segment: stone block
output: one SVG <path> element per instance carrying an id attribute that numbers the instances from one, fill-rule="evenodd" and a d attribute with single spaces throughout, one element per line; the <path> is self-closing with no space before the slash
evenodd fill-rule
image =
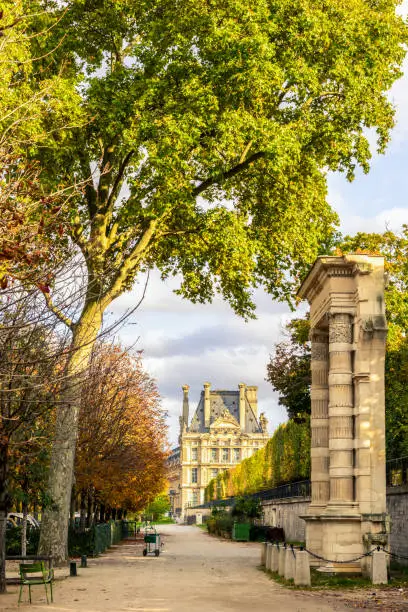
<path id="1" fill-rule="evenodd" d="M 287 548 L 286 551 L 285 561 L 284 576 L 285 579 L 288 580 L 294 579 L 295 575 L 295 556 L 294 552 L 291 548 Z"/>
<path id="2" fill-rule="evenodd" d="M 270 570 L 274 572 L 277 572 L 279 567 L 279 549 L 278 545 L 274 544 L 272 547 L 271 552 L 270 566 Z"/>
<path id="3" fill-rule="evenodd" d="M 272 549 L 273 545 L 271 543 L 267 543 L 266 550 L 265 568 L 268 570 L 272 569 L 271 568 L 271 557 Z"/>
<path id="4" fill-rule="evenodd" d="M 305 551 L 301 551 L 296 551 L 295 573 L 295 577 L 294 579 L 295 585 L 302 586 L 310 586 L 311 584 L 310 568 L 309 561 L 309 554 Z"/>
<path id="5" fill-rule="evenodd" d="M 372 553 L 371 574 L 371 579 L 373 584 L 388 584 L 386 552 L 377 550 Z"/>
<path id="6" fill-rule="evenodd" d="M 261 545 L 261 558 L 260 562 L 261 566 L 265 566 L 266 564 L 266 558 L 267 546 L 267 542 L 263 542 Z"/>
<path id="7" fill-rule="evenodd" d="M 280 576 L 284 576 L 285 562 L 287 549 L 283 546 L 281 546 L 279 551 L 278 568 L 278 572 Z"/>

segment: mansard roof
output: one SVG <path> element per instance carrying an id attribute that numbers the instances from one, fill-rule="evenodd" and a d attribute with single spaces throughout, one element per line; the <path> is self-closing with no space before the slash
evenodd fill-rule
<path id="1" fill-rule="evenodd" d="M 228 422 L 235 423 L 239 426 L 239 391 L 219 390 L 210 390 L 210 428 L 218 420 L 220 424 L 222 420 L 226 418 L 226 411 L 234 418 Z M 188 431 L 196 433 L 204 433 L 210 430 L 204 426 L 204 391 L 201 392 L 200 400 L 191 421 Z M 245 426 L 242 431 L 245 433 L 262 433 L 262 429 L 246 396 L 245 401 Z"/>

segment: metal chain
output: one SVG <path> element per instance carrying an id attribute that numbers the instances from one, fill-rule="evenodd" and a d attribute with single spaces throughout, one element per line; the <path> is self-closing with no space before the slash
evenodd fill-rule
<path id="1" fill-rule="evenodd" d="M 345 560 L 334 560 L 326 559 L 323 557 L 305 548 L 303 549 L 305 551 L 312 556 L 320 560 L 327 562 L 327 563 L 344 564 L 356 562 L 366 557 L 371 556 L 374 551 L 376 550 L 375 548 L 368 552 L 363 554 L 357 558 Z"/>
<path id="2" fill-rule="evenodd" d="M 392 557 L 401 559 L 408 560 L 408 557 L 401 555 L 400 555 L 396 553 L 391 553 L 393 552 L 386 550 L 383 546 L 381 550 L 387 554 Z M 379 550 L 379 547 L 378 548 Z"/>

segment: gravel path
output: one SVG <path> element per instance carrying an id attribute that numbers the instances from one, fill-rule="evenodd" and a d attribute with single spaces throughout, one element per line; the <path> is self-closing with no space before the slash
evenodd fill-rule
<path id="1" fill-rule="evenodd" d="M 0 610 L 6 612 L 19 609 L 23 612 L 41 610 L 51 612 L 75 611 L 90 612 L 211 612 L 272 612 L 323 612 L 347 610 L 341 602 L 330 602 L 323 596 L 312 596 L 308 593 L 290 591 L 276 584 L 257 568 L 260 557 L 260 545 L 252 543 L 238 543 L 220 540 L 195 527 L 167 525 L 159 527 L 164 544 L 159 558 L 142 556 L 142 543 L 129 540 L 113 548 L 99 559 L 89 559 L 87 569 L 78 569 L 78 577 L 55 581 L 54 605 L 46 605 L 43 587 L 32 588 L 33 604 L 17 607 L 18 591 L 17 586 L 10 586 L 8 595 L 0 596 Z"/>

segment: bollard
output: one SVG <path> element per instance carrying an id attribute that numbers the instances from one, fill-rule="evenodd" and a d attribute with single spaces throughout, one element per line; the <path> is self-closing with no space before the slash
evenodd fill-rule
<path id="1" fill-rule="evenodd" d="M 376 550 L 372 553 L 371 566 L 371 579 L 372 583 L 377 585 L 382 584 L 388 584 L 387 573 L 387 566 L 386 553 L 380 550 Z"/>
<path id="2" fill-rule="evenodd" d="M 87 557 L 86 555 L 82 555 L 81 558 L 81 563 L 80 567 L 83 568 L 87 568 Z"/>
<path id="3" fill-rule="evenodd" d="M 286 549 L 284 577 L 286 580 L 290 580 L 294 579 L 295 575 L 295 557 L 292 545 L 291 547 Z"/>
<path id="4" fill-rule="evenodd" d="M 307 552 L 303 550 L 299 550 L 296 554 L 295 571 L 295 577 L 294 579 L 295 585 L 307 586 L 311 586 L 310 568 L 309 561 L 309 556 Z"/>
<path id="5" fill-rule="evenodd" d="M 75 561 L 71 561 L 70 564 L 70 576 L 77 576 L 77 565 Z"/>
<path id="6" fill-rule="evenodd" d="M 280 548 L 279 552 L 278 567 L 278 572 L 280 576 L 284 576 L 285 561 L 287 549 L 286 548 L 286 544 L 285 544 Z"/>
<path id="7" fill-rule="evenodd" d="M 267 542 L 263 542 L 261 545 L 261 558 L 260 565 L 266 567 L 266 560 L 267 546 Z"/>
<path id="8" fill-rule="evenodd" d="M 267 544 L 266 553 L 266 557 L 265 568 L 268 570 L 270 570 L 271 564 L 271 556 L 272 546 L 273 546 L 270 542 L 268 543 Z"/>
<path id="9" fill-rule="evenodd" d="M 270 570 L 273 572 L 277 572 L 278 571 L 279 563 L 279 546 L 278 544 L 274 544 L 271 550 Z"/>

